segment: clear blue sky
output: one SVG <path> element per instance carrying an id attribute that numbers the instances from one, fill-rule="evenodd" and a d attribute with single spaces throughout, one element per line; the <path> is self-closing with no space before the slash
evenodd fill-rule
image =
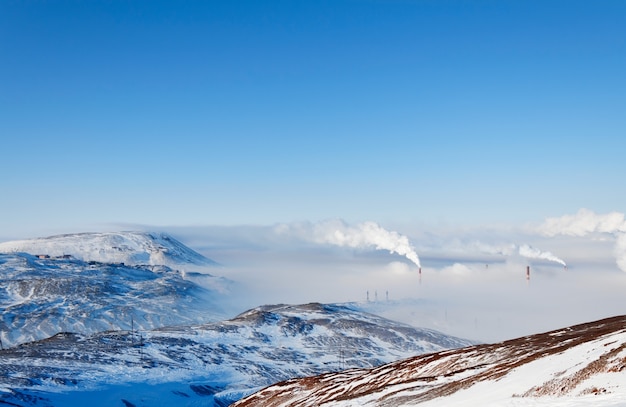
<path id="1" fill-rule="evenodd" d="M 1 147 L 0 236 L 11 236 L 121 222 L 168 225 L 267 223 L 336 217 L 394 223 L 440 220 L 469 223 L 539 220 L 587 207 L 598 212 L 625 211 L 626 193 L 626 1 L 344 1 L 0 1 L 0 127 Z"/>

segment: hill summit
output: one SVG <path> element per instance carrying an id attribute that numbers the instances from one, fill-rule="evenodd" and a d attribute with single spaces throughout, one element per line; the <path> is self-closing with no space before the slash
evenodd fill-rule
<path id="1" fill-rule="evenodd" d="M 214 261 L 191 249 L 169 235 L 164 233 L 134 232 L 104 232 L 100 233 L 83 233 L 58 235 L 49 237 L 5 242 L 0 244 L 0 253 L 14 253 L 23 252 L 38 256 L 54 258 L 69 257 L 87 262 L 93 262 L 117 264 L 123 263 L 127 265 L 162 265 L 174 268 L 193 265 L 198 266 L 205 266 L 218 265 Z"/>

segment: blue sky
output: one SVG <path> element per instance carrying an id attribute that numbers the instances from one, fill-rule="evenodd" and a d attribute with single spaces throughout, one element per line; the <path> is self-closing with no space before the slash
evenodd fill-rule
<path id="1" fill-rule="evenodd" d="M 97 228 L 107 224 L 196 225 L 262 224 L 331 218 L 399 224 L 443 221 L 466 224 L 533 221 L 589 208 L 597 212 L 626 211 L 623 177 L 626 172 L 626 3 L 617 1 L 199 1 L 1 2 L 0 9 L 0 114 L 2 194 L 0 201 L 0 236 L 14 237 Z"/>

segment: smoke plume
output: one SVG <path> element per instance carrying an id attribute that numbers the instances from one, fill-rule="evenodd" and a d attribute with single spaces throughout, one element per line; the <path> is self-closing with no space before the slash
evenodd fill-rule
<path id="1" fill-rule="evenodd" d="M 302 239 L 314 242 L 318 244 L 328 244 L 343 247 L 347 247 L 359 249 L 368 249 L 385 250 L 405 257 L 411 261 L 419 267 L 421 266 L 419 258 L 414 248 L 409 241 L 408 237 L 393 231 L 388 231 L 376 223 L 370 221 L 354 225 L 349 225 L 341 220 L 331 220 L 310 224 L 289 225 L 283 224 L 276 227 L 276 232 L 280 234 L 298 234 Z"/>
<path id="2" fill-rule="evenodd" d="M 528 245 L 523 245 L 519 247 L 519 254 L 523 257 L 534 259 L 542 259 L 558 263 L 565 267 L 566 263 L 561 259 L 549 252 L 543 252 L 538 249 L 532 247 Z"/>

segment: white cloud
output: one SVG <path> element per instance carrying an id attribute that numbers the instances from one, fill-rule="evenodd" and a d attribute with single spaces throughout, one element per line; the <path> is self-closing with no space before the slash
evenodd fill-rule
<path id="1" fill-rule="evenodd" d="M 616 262 L 618 266 L 621 270 L 626 272 L 626 234 L 621 233 L 617 236 L 615 244 L 614 253 L 616 258 Z"/>
<path id="2" fill-rule="evenodd" d="M 588 209 L 583 208 L 573 215 L 566 215 L 559 217 L 546 219 L 543 224 L 538 227 L 537 231 L 545 236 L 552 237 L 560 235 L 583 237 L 600 234 L 612 236 L 615 241 L 614 253 L 618 267 L 622 270 L 626 272 L 626 238 L 624 234 L 626 233 L 626 227 L 625 214 L 618 212 L 612 212 L 605 214 L 598 214 Z"/>
<path id="3" fill-rule="evenodd" d="M 472 274 L 472 272 L 471 268 L 464 264 L 459 263 L 455 263 L 452 265 L 444 268 L 440 271 L 444 274 L 449 274 L 455 276 L 466 276 Z"/>
<path id="4" fill-rule="evenodd" d="M 541 234 L 552 237 L 558 235 L 583 236 L 593 233 L 615 233 L 626 232 L 626 223 L 624 219 L 624 214 L 619 212 L 611 212 L 607 214 L 597 214 L 588 209 L 581 208 L 575 215 L 566 215 L 559 217 L 547 218 L 544 222 L 538 229 Z"/>
<path id="5" fill-rule="evenodd" d="M 397 276 L 406 276 L 410 274 L 410 273 L 414 273 L 406 263 L 393 261 L 395 262 L 393 262 L 389 263 L 386 267 L 385 271 Z"/>

